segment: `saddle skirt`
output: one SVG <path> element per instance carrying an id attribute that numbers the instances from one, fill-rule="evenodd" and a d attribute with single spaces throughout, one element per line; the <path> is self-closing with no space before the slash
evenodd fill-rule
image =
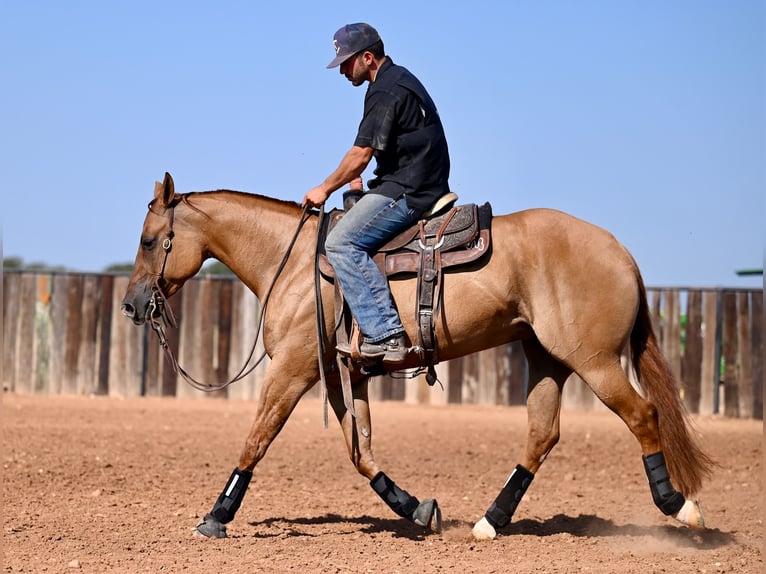
<path id="1" fill-rule="evenodd" d="M 428 248 L 437 249 L 440 253 L 440 265 L 442 269 L 463 265 L 478 260 L 490 251 L 491 243 L 491 235 L 490 231 L 492 215 L 490 203 L 486 203 L 480 206 L 469 204 L 455 206 L 429 218 L 423 219 L 394 237 L 381 247 L 372 257 L 387 277 L 405 273 L 418 274 L 421 264 L 421 253 Z M 327 279 L 334 279 L 334 272 L 325 253 L 324 242 L 328 233 L 347 212 L 335 208 L 324 219 L 326 229 L 321 230 L 319 266 L 321 272 Z"/>

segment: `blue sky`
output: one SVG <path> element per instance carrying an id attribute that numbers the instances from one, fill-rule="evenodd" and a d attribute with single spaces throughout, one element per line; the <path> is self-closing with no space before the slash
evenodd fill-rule
<path id="1" fill-rule="evenodd" d="M 751 0 L 540 1 L 526 0 L 455 2 L 306 2 L 5 1 L 0 6 L 2 69 L 0 167 L 4 255 L 84 271 L 99 271 L 111 264 L 133 261 L 153 183 L 169 170 L 179 191 L 229 188 L 298 201 L 333 170 L 353 142 L 365 93 L 325 66 L 333 56 L 331 36 L 342 24 L 366 20 L 379 30 L 390 56 L 420 77 L 439 107 L 451 150 L 451 185 L 464 202 L 492 202 L 496 214 L 541 206 L 563 210 L 608 229 L 633 252 L 649 286 L 763 286 L 762 277 L 737 277 L 735 269 L 763 267 L 766 182 L 766 2 Z M 338 206 L 341 198 L 333 196 L 327 206 Z"/>

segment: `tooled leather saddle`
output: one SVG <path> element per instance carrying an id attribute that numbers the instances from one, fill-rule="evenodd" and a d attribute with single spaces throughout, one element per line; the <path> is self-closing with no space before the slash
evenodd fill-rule
<path id="1" fill-rule="evenodd" d="M 491 227 L 492 213 L 490 203 L 479 206 L 475 204 L 454 205 L 458 198 L 456 194 L 450 193 L 445 196 L 416 224 L 397 235 L 380 248 L 372 258 L 388 278 L 404 274 L 417 275 L 418 281 L 415 309 L 419 340 L 412 363 L 401 368 L 429 366 L 428 383 L 432 384 L 436 381 L 433 366 L 438 361 L 434 325 L 440 307 L 443 270 L 475 262 L 481 259 L 491 251 Z M 318 234 L 319 270 L 329 281 L 334 281 L 334 271 L 325 254 L 324 243 L 328 233 L 354 203 L 356 199 L 347 195 L 344 199 L 344 210 L 333 209 L 323 220 L 323 227 Z M 352 359 L 359 358 L 359 330 L 348 326 L 349 314 L 343 300 L 341 291 L 336 281 L 336 322 L 338 343 L 349 342 L 352 350 Z"/>

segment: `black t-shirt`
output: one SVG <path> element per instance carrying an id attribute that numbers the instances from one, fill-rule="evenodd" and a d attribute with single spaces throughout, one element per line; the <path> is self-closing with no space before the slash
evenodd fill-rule
<path id="1" fill-rule="evenodd" d="M 429 209 L 438 198 L 449 191 L 448 183 L 450 164 L 447 142 L 437 110 L 431 98 L 419 80 L 405 68 L 395 65 L 388 57 L 376 74 L 375 81 L 369 85 L 365 98 L 363 115 L 354 145 L 374 148 L 377 165 L 374 173 L 376 177 L 368 182 L 369 190 L 395 199 L 405 193 L 408 206 L 422 211 Z"/>

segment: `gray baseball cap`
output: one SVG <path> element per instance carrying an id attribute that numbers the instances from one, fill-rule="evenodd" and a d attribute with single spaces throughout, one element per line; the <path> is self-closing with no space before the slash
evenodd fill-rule
<path id="1" fill-rule="evenodd" d="M 364 23 L 356 23 L 343 26 L 336 32 L 333 38 L 333 45 L 337 56 L 326 67 L 330 69 L 338 66 L 354 55 L 368 48 L 380 40 L 378 32 L 371 25 Z"/>

